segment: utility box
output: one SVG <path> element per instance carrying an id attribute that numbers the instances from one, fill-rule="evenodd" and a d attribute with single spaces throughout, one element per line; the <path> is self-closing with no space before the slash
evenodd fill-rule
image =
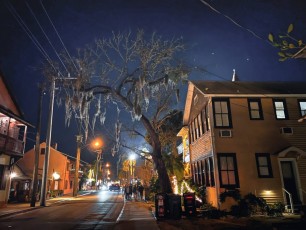
<path id="1" fill-rule="evenodd" d="M 155 195 L 155 215 L 157 219 L 161 219 L 166 218 L 167 214 L 167 194 L 165 193 L 158 193 L 156 194 Z"/>
<path id="2" fill-rule="evenodd" d="M 168 208 L 169 214 L 168 212 L 169 218 L 174 219 L 181 219 L 182 212 L 181 201 L 181 196 L 176 194 L 168 194 Z"/>
<path id="3" fill-rule="evenodd" d="M 185 214 L 187 217 L 196 216 L 196 208 L 195 197 L 195 193 L 184 193 L 183 196 L 183 200 L 185 212 Z"/>

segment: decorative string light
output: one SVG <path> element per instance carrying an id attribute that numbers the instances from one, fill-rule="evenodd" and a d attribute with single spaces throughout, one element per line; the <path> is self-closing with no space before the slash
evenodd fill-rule
<path id="1" fill-rule="evenodd" d="M 181 184 L 181 191 L 180 195 L 183 195 L 183 191 L 184 187 L 185 186 L 188 192 L 195 193 L 195 191 L 189 186 L 185 180 L 183 180 Z M 202 203 L 202 200 L 196 195 L 195 194 L 195 199 L 201 203 Z"/>

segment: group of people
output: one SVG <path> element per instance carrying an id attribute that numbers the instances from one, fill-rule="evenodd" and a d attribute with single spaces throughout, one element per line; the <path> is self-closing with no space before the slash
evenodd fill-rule
<path id="1" fill-rule="evenodd" d="M 135 201 L 140 200 L 144 200 L 143 194 L 144 190 L 144 188 L 142 184 L 126 184 L 124 187 L 124 191 L 123 189 L 125 199 L 128 200 L 132 200 L 133 197 Z"/>

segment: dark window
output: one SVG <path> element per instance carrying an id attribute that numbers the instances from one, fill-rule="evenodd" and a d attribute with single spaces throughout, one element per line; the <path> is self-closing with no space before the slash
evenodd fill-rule
<path id="1" fill-rule="evenodd" d="M 202 177 L 203 185 L 205 185 L 206 187 L 207 183 L 205 177 L 205 160 L 201 160 L 201 165 L 202 173 Z"/>
<path id="2" fill-rule="evenodd" d="M 288 115 L 287 111 L 286 102 L 284 99 L 273 99 L 273 103 L 275 112 L 275 115 L 276 119 L 281 119 L 283 120 L 288 119 Z"/>
<path id="3" fill-rule="evenodd" d="M 73 181 L 71 179 L 70 184 L 70 190 L 73 186 Z"/>
<path id="4" fill-rule="evenodd" d="M 7 179 L 5 173 L 5 167 L 4 165 L 0 165 L 0 190 L 5 190 L 6 185 L 6 181 Z"/>
<path id="5" fill-rule="evenodd" d="M 261 103 L 260 99 L 248 99 L 249 114 L 250 118 L 250 119 L 255 120 L 261 120 L 263 119 L 263 115 Z"/>
<path id="6" fill-rule="evenodd" d="M 212 157 L 209 157 L 209 161 L 210 171 L 211 186 L 215 186 L 214 172 L 214 168 L 213 161 Z"/>
<path id="7" fill-rule="evenodd" d="M 206 158 L 205 161 L 205 170 L 206 182 L 206 186 L 210 187 L 211 185 L 210 180 L 209 165 L 208 158 Z"/>
<path id="8" fill-rule="evenodd" d="M 301 116 L 305 116 L 306 114 L 306 100 L 298 100 L 299 105 L 300 113 Z"/>
<path id="9" fill-rule="evenodd" d="M 215 127 L 230 127 L 232 126 L 231 119 L 229 103 L 229 100 L 227 99 L 218 98 L 216 99 L 217 98 L 213 99 L 213 105 L 214 117 L 214 121 Z"/>
<path id="10" fill-rule="evenodd" d="M 237 166 L 236 158 L 236 154 L 234 153 L 219 153 L 218 156 L 219 178 L 220 176 L 220 187 L 224 188 L 228 188 L 230 189 L 239 187 L 239 182 Z"/>
<path id="11" fill-rule="evenodd" d="M 45 148 L 41 148 L 40 154 L 43 155 L 45 154 Z"/>
<path id="12" fill-rule="evenodd" d="M 270 154 L 266 153 L 256 153 L 256 161 L 257 167 L 258 177 L 263 178 L 269 178 L 273 177 L 272 169 L 271 165 Z"/>

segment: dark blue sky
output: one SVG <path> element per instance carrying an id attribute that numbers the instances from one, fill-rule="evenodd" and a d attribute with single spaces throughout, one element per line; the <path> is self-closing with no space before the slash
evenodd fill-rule
<path id="1" fill-rule="evenodd" d="M 216 12 L 199 0 L 103 0 L 98 1 L 88 0 L 43 0 L 43 4 L 71 55 L 78 49 L 93 42 L 95 38 L 107 37 L 113 32 L 143 29 L 149 34 L 156 32 L 165 38 L 182 37 L 187 47 L 186 57 L 189 64 L 208 70 L 210 74 L 194 70 L 191 75 L 190 79 L 213 80 L 230 80 L 234 68 L 241 81 L 306 81 L 306 65 L 305 60 L 289 60 L 285 62 L 279 62 L 277 54 L 278 50 L 268 43 L 267 37 L 270 32 L 277 34 L 286 31 L 289 24 L 294 23 L 293 35 L 300 39 L 306 38 L 306 1 L 300 0 L 210 0 L 205 1 L 221 13 Z M 40 29 L 27 6 L 23 0 L 0 0 L 0 66 L 19 105 L 24 114 L 25 119 L 36 125 L 38 91 L 36 85 L 43 77 L 39 68 L 44 58 L 11 14 L 8 8 L 15 9 L 50 56 L 56 58 L 55 54 Z M 55 108 L 55 112 L 52 142 L 58 142 L 60 150 L 73 155 L 75 151 L 75 132 L 74 123 L 70 128 L 64 127 L 64 117 L 63 108 Z M 35 14 L 55 48 L 60 52 L 63 48 L 38 0 L 28 0 L 28 4 Z M 48 109 L 48 97 L 44 98 L 44 111 Z M 47 114 L 44 112 L 43 130 L 46 129 Z M 243 27 L 238 27 L 226 15 Z M 253 31 L 259 38 L 251 34 L 246 29 Z M 91 161 L 94 155 L 90 155 L 87 160 Z M 33 140 L 35 135 L 29 135 Z M 31 146 L 35 144 L 29 140 Z"/>

